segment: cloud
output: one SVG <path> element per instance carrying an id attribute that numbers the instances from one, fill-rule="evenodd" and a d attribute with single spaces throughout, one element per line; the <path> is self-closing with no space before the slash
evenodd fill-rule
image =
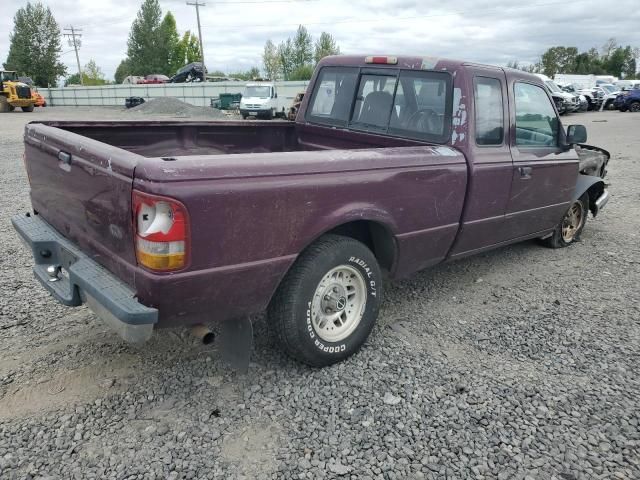
<path id="1" fill-rule="evenodd" d="M 237 71 L 260 65 L 263 46 L 268 38 L 277 43 L 294 34 L 297 24 L 304 24 L 315 38 L 323 31 L 333 34 L 344 53 L 385 53 L 431 55 L 501 65 L 511 60 L 534 63 L 546 49 L 555 45 L 575 46 L 582 50 L 601 46 L 609 37 L 616 37 L 619 44 L 640 46 L 640 11 L 637 7 L 637 0 L 618 0 L 613 8 L 604 8 L 600 0 L 573 0 L 569 1 L 537 0 L 522 4 L 506 0 L 461 0 L 434 5 L 420 0 L 252 0 L 221 0 L 211 2 L 200 10 L 206 61 L 209 70 Z M 112 78 L 118 64 L 126 55 L 126 44 L 129 30 L 139 8 L 139 3 L 105 0 L 98 2 L 84 2 L 69 0 L 43 0 L 51 9 L 61 27 L 71 24 L 82 28 L 81 63 L 94 59 L 108 77 Z M 195 11 L 182 0 L 159 0 L 164 13 L 169 10 L 174 13 L 180 33 L 186 30 L 197 32 Z M 8 52 L 9 34 L 13 27 L 11 11 L 0 18 L 0 32 L 4 32 L 5 38 L 0 38 L 0 60 L 4 61 Z M 76 70 L 74 53 L 64 41 L 62 58 L 71 73 Z M 16 0 L 9 5 L 16 10 L 26 4 L 26 0 Z"/>

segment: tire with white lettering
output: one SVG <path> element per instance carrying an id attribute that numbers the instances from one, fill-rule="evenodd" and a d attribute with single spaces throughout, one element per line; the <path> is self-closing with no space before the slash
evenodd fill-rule
<path id="1" fill-rule="evenodd" d="M 281 283 L 268 308 L 269 327 L 280 345 L 291 357 L 313 366 L 322 367 L 341 361 L 357 352 L 369 336 L 378 316 L 382 292 L 382 281 L 380 269 L 374 255 L 366 245 L 352 238 L 331 234 L 324 236 L 302 252 Z"/>

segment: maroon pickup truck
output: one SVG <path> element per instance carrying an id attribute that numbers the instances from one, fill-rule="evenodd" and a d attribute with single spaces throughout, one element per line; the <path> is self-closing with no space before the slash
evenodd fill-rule
<path id="1" fill-rule="evenodd" d="M 589 212 L 595 216 L 609 199 L 603 181 L 609 154 L 584 144 L 587 135 L 583 126 L 562 127 L 553 101 L 538 77 L 516 70 L 427 57 L 337 56 L 320 61 L 294 122 L 174 122 L 170 121 L 64 122 L 29 123 L 25 132 L 25 163 L 30 183 L 33 212 L 13 218 L 13 225 L 34 253 L 36 278 L 63 304 L 74 306 L 84 303 L 129 341 L 147 340 L 155 328 L 218 322 L 230 332 L 228 343 L 250 333 L 250 315 L 267 310 L 270 325 L 285 352 L 310 365 L 323 366 L 342 360 L 358 350 L 371 332 L 381 304 L 385 278 L 400 278 L 435 264 L 536 237 L 553 248 L 568 246 L 580 236 Z M 589 175 L 581 174 L 580 151 L 588 151 Z"/>

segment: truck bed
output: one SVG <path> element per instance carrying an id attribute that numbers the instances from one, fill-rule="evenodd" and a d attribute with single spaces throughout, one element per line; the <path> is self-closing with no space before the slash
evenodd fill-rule
<path id="1" fill-rule="evenodd" d="M 32 205 L 42 220 L 78 248 L 87 258 L 100 264 L 130 288 L 142 304 L 159 310 L 158 326 L 198 323 L 215 303 L 218 316 L 226 318 L 262 311 L 280 280 L 299 254 L 313 239 L 346 223 L 372 222 L 371 236 L 394 237 L 382 247 L 387 262 L 382 264 L 397 278 L 443 260 L 458 231 L 467 183 L 467 161 L 463 154 L 452 147 L 366 133 L 280 122 L 53 122 L 28 124 L 25 131 L 25 163 L 30 180 Z M 184 270 L 156 274 L 139 266 L 136 260 L 132 192 L 159 195 L 181 202 L 189 216 L 189 260 Z M 177 285 L 181 294 L 179 302 L 174 299 Z"/>
<path id="2" fill-rule="evenodd" d="M 349 149 L 404 146 L 421 144 L 410 140 L 388 138 L 364 133 L 355 141 L 352 134 L 343 138 L 337 130 L 331 137 L 312 127 L 302 127 L 290 122 L 233 121 L 203 122 L 148 121 L 142 122 L 128 121 L 126 122 L 46 122 L 47 125 L 71 132 L 146 157 L 176 157 L 196 155 L 212 155 L 304 151 L 330 149 Z"/>

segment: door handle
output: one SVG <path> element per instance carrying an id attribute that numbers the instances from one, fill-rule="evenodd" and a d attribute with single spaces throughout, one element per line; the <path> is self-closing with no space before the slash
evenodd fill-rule
<path id="1" fill-rule="evenodd" d="M 71 165 L 72 156 L 68 153 L 61 150 L 58 154 L 58 159 L 63 163 L 69 165 Z"/>
<path id="2" fill-rule="evenodd" d="M 518 170 L 520 174 L 521 179 L 531 179 L 532 167 L 518 167 Z"/>

